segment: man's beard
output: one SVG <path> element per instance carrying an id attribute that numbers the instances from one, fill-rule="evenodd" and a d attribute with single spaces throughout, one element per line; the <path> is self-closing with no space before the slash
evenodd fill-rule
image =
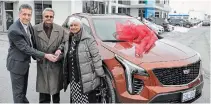
<path id="1" fill-rule="evenodd" d="M 54 23 L 44 23 L 45 26 L 50 28 L 51 26 L 52 28 L 52 24 Z"/>

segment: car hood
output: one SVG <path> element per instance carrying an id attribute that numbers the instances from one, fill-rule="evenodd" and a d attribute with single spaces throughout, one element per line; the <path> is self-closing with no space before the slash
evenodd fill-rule
<path id="1" fill-rule="evenodd" d="M 152 24 L 145 24 L 155 30 L 159 30 L 160 29 L 156 26 Z"/>
<path id="2" fill-rule="evenodd" d="M 118 55 L 134 63 L 138 64 L 152 62 L 161 62 L 174 61 L 186 59 L 192 57 L 197 54 L 197 52 L 179 43 L 164 39 L 162 39 L 157 41 L 156 40 L 155 46 L 147 53 L 143 54 L 143 57 L 136 57 L 135 54 L 135 44 L 127 42 L 111 43 L 113 42 L 105 42 L 102 44 L 103 46 L 111 51 L 117 55 Z"/>
<path id="3" fill-rule="evenodd" d="M 163 27 L 159 25 L 156 26 L 160 29 L 163 29 Z"/>

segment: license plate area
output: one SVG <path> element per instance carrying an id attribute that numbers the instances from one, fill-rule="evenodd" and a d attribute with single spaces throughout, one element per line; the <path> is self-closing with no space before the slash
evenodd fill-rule
<path id="1" fill-rule="evenodd" d="M 182 102 L 184 102 L 194 99 L 196 94 L 196 89 L 191 89 L 193 90 L 187 90 L 189 91 L 182 92 Z"/>

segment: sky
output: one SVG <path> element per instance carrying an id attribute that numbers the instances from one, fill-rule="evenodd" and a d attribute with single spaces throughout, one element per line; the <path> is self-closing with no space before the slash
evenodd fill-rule
<path id="1" fill-rule="evenodd" d="M 172 9 L 173 10 L 171 11 L 176 10 L 177 13 L 188 13 L 189 10 L 199 11 L 203 12 L 207 14 L 211 14 L 211 0 L 169 0 L 170 4 L 169 4 Z"/>

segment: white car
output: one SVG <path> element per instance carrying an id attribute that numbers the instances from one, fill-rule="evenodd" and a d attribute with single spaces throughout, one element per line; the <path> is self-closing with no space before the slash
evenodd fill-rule
<path id="1" fill-rule="evenodd" d="M 169 25 L 169 31 L 173 31 L 174 30 L 174 26 L 173 25 Z"/>
<path id="2" fill-rule="evenodd" d="M 163 33 L 164 32 L 164 28 L 162 26 L 155 24 L 153 25 L 156 25 L 158 27 L 160 32 Z"/>
<path id="3" fill-rule="evenodd" d="M 143 19 L 144 24 L 145 24 L 154 31 L 158 34 L 160 34 L 164 32 L 164 28 L 161 26 L 151 22 L 145 19 Z"/>

